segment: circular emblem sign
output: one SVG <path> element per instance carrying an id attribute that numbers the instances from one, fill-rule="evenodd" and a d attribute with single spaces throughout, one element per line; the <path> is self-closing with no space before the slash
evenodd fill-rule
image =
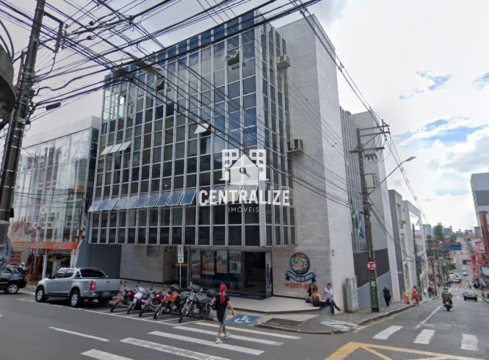
<path id="1" fill-rule="evenodd" d="M 290 265 L 291 269 L 295 274 L 299 275 L 303 275 L 307 273 L 308 272 L 310 267 L 310 263 L 308 257 L 303 253 L 300 252 L 293 254 L 290 260 Z"/>
<path id="2" fill-rule="evenodd" d="M 377 270 L 376 269 L 376 266 L 375 262 L 371 261 L 370 260 L 367 264 L 367 266 L 368 270 L 373 271 Z"/>

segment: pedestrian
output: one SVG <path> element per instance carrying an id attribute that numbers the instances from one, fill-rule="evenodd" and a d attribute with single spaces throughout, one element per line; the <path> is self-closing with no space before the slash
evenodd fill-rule
<path id="1" fill-rule="evenodd" d="M 335 308 L 339 311 L 341 311 L 341 310 L 337 305 L 334 300 L 334 292 L 330 282 L 329 284 L 328 282 L 326 289 L 325 287 L 325 296 L 326 304 L 329 304 L 331 308 L 331 312 L 334 316 L 334 312 Z"/>
<path id="2" fill-rule="evenodd" d="M 219 327 L 215 343 L 220 345 L 222 342 L 221 338 L 221 333 L 224 333 L 226 341 L 230 336 L 230 332 L 226 332 L 226 322 L 227 310 L 228 306 L 231 310 L 234 317 L 236 314 L 229 297 L 226 293 L 227 288 L 225 284 L 222 284 L 220 288 L 220 294 L 215 296 L 212 302 L 213 306 L 215 303 L 217 312 L 217 316 L 219 323 Z"/>
<path id="3" fill-rule="evenodd" d="M 318 286 L 317 285 L 313 285 L 312 288 L 312 293 L 311 297 L 312 303 L 314 307 L 324 307 L 327 305 L 326 300 L 322 299 L 320 295 Z"/>
<path id="4" fill-rule="evenodd" d="M 312 303 L 312 298 L 313 288 L 314 284 L 312 283 L 311 283 L 308 288 L 307 290 L 307 294 L 305 299 L 306 303 Z"/>
<path id="5" fill-rule="evenodd" d="M 388 307 L 390 306 L 391 296 L 391 292 L 387 285 L 384 285 L 383 294 L 387 308 Z"/>
<path id="6" fill-rule="evenodd" d="M 419 308 L 419 304 L 418 293 L 415 285 L 413 288 L 413 290 L 411 295 L 413 302 L 413 306 L 418 306 Z"/>
<path id="7" fill-rule="evenodd" d="M 433 296 L 433 288 L 430 286 L 432 285 L 430 285 L 427 290 L 430 300 Z"/>

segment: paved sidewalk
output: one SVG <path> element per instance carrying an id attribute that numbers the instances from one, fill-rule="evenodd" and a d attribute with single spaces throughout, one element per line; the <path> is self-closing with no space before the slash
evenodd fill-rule
<path id="1" fill-rule="evenodd" d="M 260 322 L 255 325 L 259 327 L 282 330 L 304 333 L 323 334 L 332 334 L 348 332 L 358 329 L 363 324 L 404 311 L 412 307 L 412 304 L 395 303 L 388 307 L 381 307 L 380 313 L 373 313 L 370 308 L 362 309 L 356 311 L 352 313 L 342 312 L 337 313 L 333 316 L 330 311 L 330 307 L 322 308 L 318 315 L 302 314 L 277 316 L 269 315 L 261 317 Z"/>

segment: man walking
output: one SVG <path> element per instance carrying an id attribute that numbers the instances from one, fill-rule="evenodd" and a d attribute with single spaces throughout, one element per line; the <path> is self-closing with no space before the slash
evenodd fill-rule
<path id="1" fill-rule="evenodd" d="M 386 286 L 388 285 L 384 285 L 383 294 L 387 308 L 388 307 L 390 306 L 391 294 L 390 289 Z"/>
<path id="2" fill-rule="evenodd" d="M 325 289 L 325 298 L 326 304 L 329 304 L 331 308 L 331 312 L 334 316 L 334 312 L 335 308 L 339 311 L 341 311 L 341 310 L 336 304 L 334 300 L 334 292 L 332 287 L 330 283 L 328 283 L 326 288 Z"/>

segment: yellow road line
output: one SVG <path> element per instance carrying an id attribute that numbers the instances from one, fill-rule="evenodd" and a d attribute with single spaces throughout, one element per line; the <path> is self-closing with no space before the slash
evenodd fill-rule
<path id="1" fill-rule="evenodd" d="M 369 327 L 380 323 L 385 321 L 396 317 L 402 314 L 404 314 L 412 310 L 414 308 L 410 308 L 410 309 L 400 312 L 399 313 L 392 316 L 388 316 L 382 319 L 368 324 L 359 329 L 355 330 L 354 333 L 356 333 Z"/>
<path id="2" fill-rule="evenodd" d="M 448 354 L 437 353 L 417 350 L 401 348 L 390 346 L 386 346 L 373 344 L 350 342 L 345 345 L 323 360 L 346 360 L 347 357 L 359 349 L 363 349 L 384 360 L 395 360 L 375 350 L 386 350 L 400 353 L 404 355 L 405 360 L 405 353 L 427 356 L 422 359 L 433 360 L 437 359 L 442 360 L 482 360 L 480 359 L 472 358 L 461 356 L 456 356 Z M 416 357 L 417 360 L 423 360 L 417 357 Z"/>

